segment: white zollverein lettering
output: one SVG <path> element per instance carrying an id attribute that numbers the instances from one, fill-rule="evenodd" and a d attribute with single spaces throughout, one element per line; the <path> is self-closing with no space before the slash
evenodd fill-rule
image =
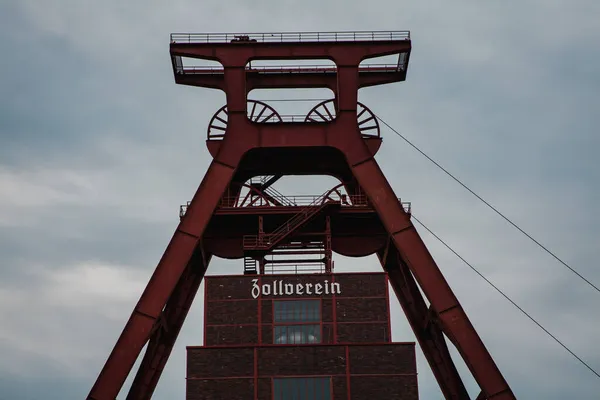
<path id="1" fill-rule="evenodd" d="M 339 283 L 333 282 L 326 280 L 322 283 L 286 283 L 281 280 L 275 280 L 269 283 L 258 284 L 259 279 L 252 279 L 252 286 L 251 293 L 252 297 L 256 299 L 262 294 L 262 296 L 299 296 L 316 294 L 314 295 L 331 294 L 341 294 L 341 287 Z"/>

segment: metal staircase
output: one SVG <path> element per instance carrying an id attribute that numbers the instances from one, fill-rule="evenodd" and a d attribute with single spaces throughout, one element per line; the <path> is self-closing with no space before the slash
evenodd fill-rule
<path id="1" fill-rule="evenodd" d="M 283 176 L 280 175 L 273 176 L 262 176 L 258 178 L 258 182 L 256 184 L 252 179 L 250 184 L 258 189 L 266 198 L 274 204 L 278 206 L 298 206 L 295 202 L 284 195 L 274 188 L 272 185 Z"/>
<path id="2" fill-rule="evenodd" d="M 315 199 L 310 205 L 305 207 L 297 214 L 274 231 L 268 234 L 252 235 L 246 235 L 243 239 L 243 246 L 244 250 L 265 251 L 271 250 L 299 228 L 306 223 L 324 209 L 331 206 L 340 206 L 340 201 L 336 200 L 327 199 L 328 192 Z"/>

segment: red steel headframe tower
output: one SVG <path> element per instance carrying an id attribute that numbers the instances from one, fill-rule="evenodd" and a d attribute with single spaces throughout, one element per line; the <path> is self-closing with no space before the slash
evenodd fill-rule
<path id="1" fill-rule="evenodd" d="M 227 105 L 216 113 L 209 125 L 207 145 L 213 159 L 194 197 L 181 212 L 181 221 L 155 271 L 88 396 L 88 400 L 115 400 L 144 346 L 148 345 L 127 399 L 147 399 L 151 397 L 212 256 L 244 259 L 245 273 L 264 273 L 264 261 L 259 261 L 260 271 L 254 264 L 277 246 L 298 237 L 308 221 L 330 203 L 332 190 L 301 209 L 277 227 L 263 222 L 264 208 L 237 208 L 243 187 L 250 188 L 272 204 L 284 207 L 265 190 L 275 181 L 284 175 L 329 175 L 341 180 L 335 192 L 346 191 L 340 197 L 351 222 L 341 217 L 328 219 L 326 232 L 328 248 L 325 265 L 330 272 L 330 250 L 356 257 L 377 254 L 446 399 L 469 399 L 468 394 L 451 358 L 444 335 L 455 345 L 482 390 L 477 399 L 509 400 L 515 397 L 410 220 L 410 215 L 394 193 L 374 158 L 382 142 L 377 121 L 373 113 L 358 101 L 358 88 L 405 80 L 411 47 L 409 32 L 344 32 L 336 33 L 202 34 L 171 34 L 170 52 L 177 84 L 222 89 L 226 94 Z M 269 104 L 248 100 L 248 92 L 258 88 L 330 88 L 335 97 L 318 105 L 302 120 L 282 118 Z M 296 66 L 274 67 L 251 67 L 249 62 L 255 60 L 290 60 L 326 59 L 335 62 L 335 67 Z M 218 61 L 223 68 L 186 68 L 181 57 Z M 398 62 L 391 65 L 360 65 L 365 59 L 398 54 Z M 247 185 L 248 180 L 261 176 L 259 185 Z M 429 307 L 419 290 L 419 286 L 427 299 Z"/>

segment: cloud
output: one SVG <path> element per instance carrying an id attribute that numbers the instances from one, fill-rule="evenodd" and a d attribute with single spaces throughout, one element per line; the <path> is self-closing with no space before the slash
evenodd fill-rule
<path id="1" fill-rule="evenodd" d="M 145 2 L 84 4 L 73 0 L 51 5 L 39 0 L 0 4 L 0 50 L 5 56 L 0 64 L 0 217 L 0 313 L 4 322 L 0 328 L 0 400 L 29 400 L 53 393 L 56 399 L 82 398 L 88 392 L 176 227 L 179 205 L 192 197 L 210 161 L 204 142 L 209 117 L 226 102 L 223 93 L 174 85 L 167 50 L 169 33 L 192 31 L 269 31 L 411 29 L 414 47 L 407 82 L 360 91 L 361 101 L 593 282 L 600 285 L 600 274 L 595 266 L 600 220 L 595 210 L 600 175 L 595 154 L 598 147 L 596 100 L 600 84 L 600 60 L 593 50 L 600 38 L 598 2 L 528 1 L 514 4 L 371 2 L 368 7 L 339 2 L 202 2 Z M 384 144 L 377 158 L 397 195 L 413 203 L 414 214 L 596 369 L 600 368 L 600 354 L 596 347 L 598 294 L 503 221 L 385 128 Z M 520 398 L 595 398 L 598 380 L 420 227 L 418 229 L 494 358 Z M 184 397 L 185 345 L 201 344 L 202 304 L 199 298 L 194 305 L 154 397 Z M 289 179 L 276 186 L 284 193 L 319 194 L 333 184 L 330 180 Z M 426 362 L 419 352 L 421 398 L 441 396 Z M 335 258 L 339 270 L 378 269 L 376 259 Z M 402 314 L 394 314 L 394 340 L 414 340 Z M 215 260 L 209 273 L 238 273 L 240 262 Z"/>
<path id="2" fill-rule="evenodd" d="M 13 353 L 10 363 L 0 363 L 0 368 L 5 372 L 25 378 L 29 375 L 31 368 L 36 368 L 36 364 L 50 365 L 53 372 L 64 373 L 72 377 L 86 377 L 87 367 L 90 361 L 103 356 L 94 346 L 94 340 L 104 335 L 98 328 L 106 324 L 117 324 L 123 322 L 123 307 L 130 304 L 145 285 L 145 281 L 149 278 L 148 274 L 125 266 L 94 264 L 90 263 L 63 267 L 57 270 L 47 270 L 41 265 L 30 265 L 25 277 L 28 281 L 9 285 L 0 284 L 0 307 L 5 323 L 1 333 L 4 349 Z"/>

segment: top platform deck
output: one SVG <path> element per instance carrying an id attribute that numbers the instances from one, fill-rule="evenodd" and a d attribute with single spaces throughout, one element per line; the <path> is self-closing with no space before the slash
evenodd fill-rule
<path id="1" fill-rule="evenodd" d="M 352 32 L 349 31 L 345 32 L 308 32 L 256 33 L 172 33 L 170 37 L 171 43 L 184 44 L 182 43 L 206 44 L 229 43 L 312 43 L 335 42 L 374 42 L 405 41 L 410 40 L 410 31 L 358 31 Z"/>
<path id="2" fill-rule="evenodd" d="M 358 67 L 359 77 L 358 88 L 405 81 L 411 47 L 410 31 L 357 31 L 355 32 L 302 32 L 258 33 L 172 33 L 170 47 L 171 60 L 176 83 L 191 86 L 227 90 L 225 82 L 225 68 L 246 68 L 245 89 L 308 88 L 329 88 L 334 91 L 339 87 L 338 67 Z M 260 67 L 250 67 L 249 62 L 255 60 L 310 60 L 313 59 L 331 59 L 337 66 L 280 65 Z M 363 65 L 362 61 L 382 56 L 397 56 L 397 63 L 380 65 Z M 190 59 L 211 60 L 220 63 L 220 67 L 210 66 L 186 65 Z"/>

